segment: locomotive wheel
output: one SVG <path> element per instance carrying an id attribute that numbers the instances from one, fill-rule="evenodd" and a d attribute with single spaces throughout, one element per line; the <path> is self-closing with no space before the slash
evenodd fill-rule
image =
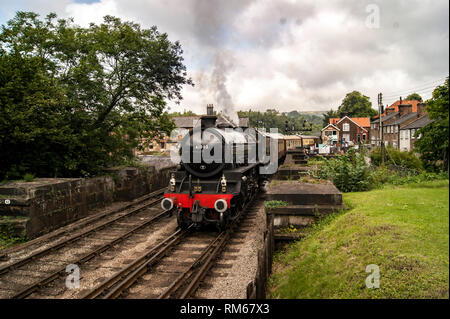
<path id="1" fill-rule="evenodd" d="M 219 221 L 216 225 L 219 232 L 225 229 L 226 229 L 228 222 L 227 214 L 226 216 L 224 213 L 220 213 L 219 217 Z"/>

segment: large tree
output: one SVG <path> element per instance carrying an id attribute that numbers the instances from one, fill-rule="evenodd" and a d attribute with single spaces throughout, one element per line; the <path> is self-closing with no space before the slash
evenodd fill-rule
<path id="1" fill-rule="evenodd" d="M 426 108 L 429 118 L 434 121 L 416 132 L 416 136 L 421 135 L 421 138 L 415 142 L 415 150 L 421 154 L 421 158 L 426 168 L 430 170 L 448 170 L 449 156 L 449 100 L 449 80 L 448 76 L 444 84 L 439 86 L 433 91 L 432 98 L 426 101 L 427 106 Z"/>
<path id="2" fill-rule="evenodd" d="M 131 150 L 138 145 L 140 139 L 171 131 L 173 123 L 165 111 L 165 99 L 181 99 L 181 88 L 183 84 L 193 84 L 186 74 L 180 43 L 168 41 L 167 34 L 159 32 L 156 27 L 145 29 L 133 22 L 124 22 L 117 18 L 106 16 L 100 25 L 92 24 L 87 28 L 78 27 L 71 19 L 56 19 L 56 14 L 50 14 L 42 21 L 37 14 L 30 12 L 19 12 L 0 31 L 0 110 L 3 115 L 0 121 L 0 179 L 19 177 L 26 172 L 34 173 L 40 176 L 76 176 L 97 172 L 103 167 L 121 162 L 132 156 Z"/>
<path id="3" fill-rule="evenodd" d="M 347 94 L 343 100 L 341 105 L 339 106 L 338 111 L 339 117 L 342 117 L 346 115 L 350 117 L 371 117 L 377 114 L 376 110 L 372 108 L 372 104 L 367 96 L 362 95 L 359 91 L 354 91 Z"/>

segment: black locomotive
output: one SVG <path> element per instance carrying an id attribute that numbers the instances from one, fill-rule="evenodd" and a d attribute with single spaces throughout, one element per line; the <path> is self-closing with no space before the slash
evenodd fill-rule
<path id="1" fill-rule="evenodd" d="M 178 224 L 182 229 L 194 222 L 197 226 L 213 224 L 219 228 L 223 228 L 236 217 L 245 204 L 257 193 L 259 189 L 264 188 L 270 175 L 275 172 L 265 170 L 270 164 L 270 159 L 276 158 L 276 162 L 281 161 L 286 153 L 285 141 L 281 134 L 269 134 L 253 131 L 246 128 L 236 128 L 229 122 L 218 122 L 216 116 L 212 114 L 212 106 L 208 106 L 208 114 L 200 119 L 201 125 L 189 131 L 180 142 L 180 154 L 181 160 L 176 171 L 171 172 L 170 181 L 161 204 L 164 210 L 174 210 L 177 215 Z M 274 154 L 270 153 L 270 143 L 277 145 L 278 151 Z"/>

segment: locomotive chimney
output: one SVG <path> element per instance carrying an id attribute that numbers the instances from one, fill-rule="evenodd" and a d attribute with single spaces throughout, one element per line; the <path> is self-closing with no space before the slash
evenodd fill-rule
<path id="1" fill-rule="evenodd" d="M 215 127 L 217 116 L 214 115 L 213 106 L 213 104 L 208 104 L 207 107 L 207 115 L 202 116 L 200 120 L 201 120 L 201 127 L 202 129 L 206 129 L 211 127 Z"/>
<path id="2" fill-rule="evenodd" d="M 213 104 L 208 104 L 207 107 L 207 115 L 212 116 L 210 115 L 214 115 L 213 106 Z"/>

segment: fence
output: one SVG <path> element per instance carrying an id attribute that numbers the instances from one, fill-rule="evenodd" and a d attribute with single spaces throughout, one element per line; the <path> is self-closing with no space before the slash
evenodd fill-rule
<path id="1" fill-rule="evenodd" d="M 264 233 L 263 247 L 258 250 L 258 254 L 257 261 L 258 266 L 254 280 L 249 283 L 247 287 L 247 299 L 266 299 L 266 290 L 268 278 L 272 271 L 272 264 L 274 249 L 274 224 L 273 222 L 274 218 L 273 214 L 266 214 L 266 229 Z"/>

